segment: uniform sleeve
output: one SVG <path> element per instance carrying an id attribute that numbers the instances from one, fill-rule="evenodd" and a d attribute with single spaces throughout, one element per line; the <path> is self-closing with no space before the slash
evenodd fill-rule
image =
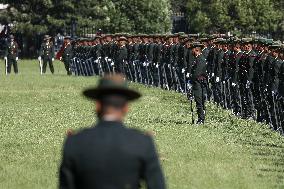
<path id="1" fill-rule="evenodd" d="M 163 175 L 156 151 L 153 140 L 149 137 L 147 137 L 147 150 L 145 154 L 144 165 L 144 173 L 143 173 L 146 183 L 148 189 L 166 189 L 164 177 Z"/>
<path id="2" fill-rule="evenodd" d="M 51 52 L 52 58 L 56 57 L 55 56 L 55 46 L 53 44 L 52 46 L 51 49 L 52 47 Z"/>
<path id="3" fill-rule="evenodd" d="M 40 48 L 39 52 L 39 56 L 42 56 L 43 54 L 43 45 L 41 45 Z"/>
<path id="4" fill-rule="evenodd" d="M 253 54 L 254 55 L 250 55 L 249 62 L 249 70 L 248 77 L 249 81 L 252 81 L 254 72 L 254 67 L 253 69 L 254 62 L 256 58 L 257 57 Z"/>
<path id="5" fill-rule="evenodd" d="M 70 142 L 70 138 L 68 138 L 65 143 L 63 150 L 63 154 L 62 161 L 60 166 L 59 175 L 59 189 L 75 189 L 75 184 L 74 173 L 71 156 L 70 149 L 71 145 Z"/>
<path id="6" fill-rule="evenodd" d="M 7 57 L 8 55 L 8 44 L 5 44 L 5 48 L 4 57 Z"/>

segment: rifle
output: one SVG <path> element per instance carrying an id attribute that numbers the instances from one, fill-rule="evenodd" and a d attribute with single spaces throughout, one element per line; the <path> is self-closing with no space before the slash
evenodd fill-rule
<path id="1" fill-rule="evenodd" d="M 158 87 L 161 87 L 161 81 L 160 72 L 159 63 L 157 63 L 156 66 L 158 73 Z"/>
<path id="2" fill-rule="evenodd" d="M 276 130 L 279 130 L 280 126 L 278 121 L 277 108 L 276 107 L 275 94 L 272 94 L 273 105 L 273 109 L 275 120 L 275 125 L 276 123 L 275 127 L 276 125 Z"/>
<path id="3" fill-rule="evenodd" d="M 252 93 L 252 89 L 251 88 L 247 89 L 249 90 L 249 95 L 252 107 L 252 115 L 255 121 L 256 117 L 256 113 L 257 115 L 254 102 L 254 98 Z"/>
<path id="4" fill-rule="evenodd" d="M 186 92 L 188 100 L 190 101 L 190 107 L 192 120 L 192 124 L 196 123 L 195 122 L 194 115 L 193 104 L 193 100 L 192 87 L 190 83 L 187 83 L 187 94 Z"/>
<path id="5" fill-rule="evenodd" d="M 43 73 L 43 67 L 42 60 L 43 59 L 39 58 L 39 62 L 40 72 L 41 76 Z"/>
<path id="6" fill-rule="evenodd" d="M 269 124 L 271 128 L 272 129 L 273 129 L 273 125 L 272 118 L 270 110 L 270 106 L 268 102 L 268 97 L 267 90 L 265 94 L 266 96 L 265 95 L 266 99 L 265 97 L 266 110 L 268 114 L 269 122 L 271 124 Z"/>
<path id="7" fill-rule="evenodd" d="M 243 115 L 243 111 L 242 100 L 240 91 L 240 87 L 239 83 L 236 87 L 238 88 L 236 88 L 238 93 L 238 97 L 239 103 L 238 101 L 240 109 L 241 113 L 240 111 L 241 115 Z"/>
<path id="8" fill-rule="evenodd" d="M 4 60 L 5 62 L 5 75 L 8 75 L 8 60 L 5 56 Z"/>

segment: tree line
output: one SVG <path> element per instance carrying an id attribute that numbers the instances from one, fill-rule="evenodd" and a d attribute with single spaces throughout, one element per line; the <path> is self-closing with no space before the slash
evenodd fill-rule
<path id="1" fill-rule="evenodd" d="M 0 24 L 11 23 L 14 25 L 13 30 L 28 35 L 44 33 L 58 33 L 68 29 L 75 20 L 78 29 L 85 27 L 101 28 L 104 32 L 109 33 L 127 32 L 128 33 L 167 33 L 172 31 L 172 15 L 176 12 L 182 12 L 185 18 L 187 27 L 187 32 L 192 33 L 220 33 L 231 32 L 237 34 L 248 34 L 254 32 L 262 34 L 270 34 L 281 38 L 284 31 L 284 0 L 1 0 L 10 6 L 5 10 L 0 11 Z"/>

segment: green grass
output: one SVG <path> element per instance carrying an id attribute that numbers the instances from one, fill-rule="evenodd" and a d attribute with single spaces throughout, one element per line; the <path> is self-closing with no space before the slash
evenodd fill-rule
<path id="1" fill-rule="evenodd" d="M 183 95 L 154 88 L 146 87 L 136 84 L 131 85 L 144 94 L 143 98 L 131 106 L 131 111 L 126 120 L 128 126 L 154 132 L 157 146 L 169 189 L 186 189 L 190 188 L 197 189 L 261 189 L 284 188 L 284 138 L 269 129 L 266 125 L 258 124 L 253 121 L 241 120 L 231 115 L 229 111 L 225 111 L 217 108 L 212 104 L 207 104 L 207 123 L 202 126 L 191 125 L 191 116 L 188 102 Z M 20 61 L 19 67 L 20 71 L 19 75 L 4 76 L 4 63 L 0 60 L 0 145 L 0 188 L 6 189 L 57 188 L 58 167 L 60 162 L 62 145 L 68 129 L 77 129 L 88 127 L 95 122 L 94 103 L 87 100 L 81 96 L 81 91 L 86 87 L 96 84 L 97 77 L 67 77 L 62 63 L 55 62 L 55 75 L 48 74 L 43 76 L 39 76 L 39 69 L 36 61 Z"/>

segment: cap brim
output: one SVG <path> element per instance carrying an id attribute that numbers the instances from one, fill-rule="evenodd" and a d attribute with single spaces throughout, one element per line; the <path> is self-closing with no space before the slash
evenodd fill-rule
<path id="1" fill-rule="evenodd" d="M 124 96 L 128 101 L 132 101 L 137 99 L 141 97 L 141 94 L 133 90 L 128 89 L 114 88 L 103 88 L 99 89 L 95 88 L 91 88 L 89 89 L 85 89 L 87 90 L 83 91 L 83 95 L 88 98 L 94 100 L 98 100 L 105 96 L 105 95 L 114 94 Z"/>

